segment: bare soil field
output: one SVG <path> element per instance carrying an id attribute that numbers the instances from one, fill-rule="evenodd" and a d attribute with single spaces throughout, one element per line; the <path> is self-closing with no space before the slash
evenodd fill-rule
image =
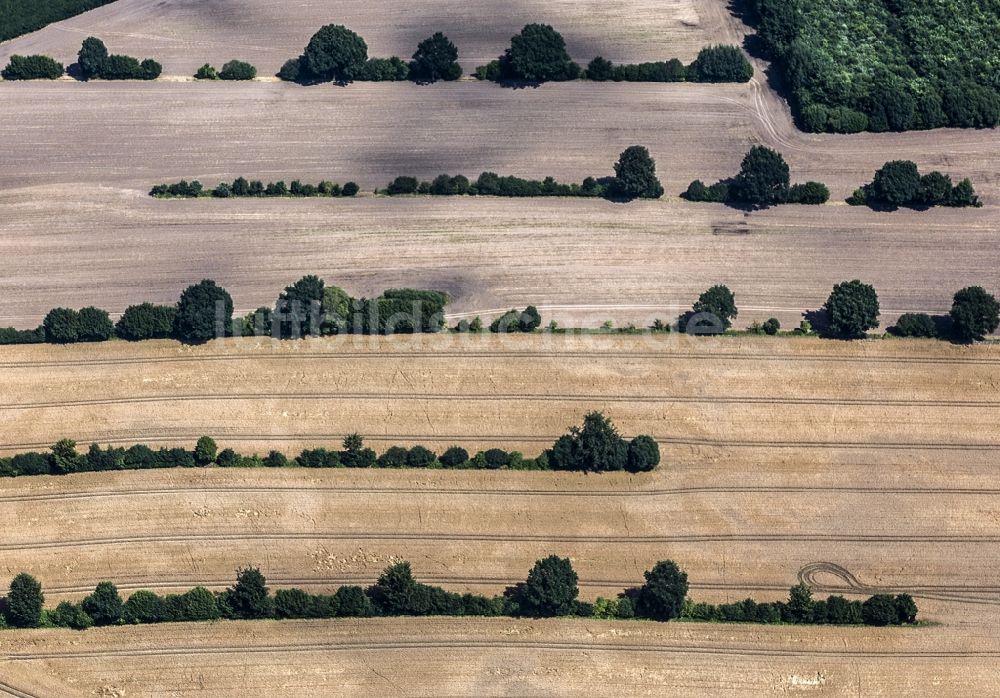
<path id="1" fill-rule="evenodd" d="M 434 0 L 403 6 L 386 3 L 356 4 L 323 0 L 301 0 L 292 6 L 272 0 L 213 0 L 120 0 L 109 6 L 52 25 L 40 31 L 0 45 L 0 63 L 6 64 L 9 54 L 46 53 L 68 64 L 74 61 L 82 40 L 91 34 L 102 38 L 113 52 L 159 59 L 167 75 L 192 75 L 205 61 L 219 66 L 234 57 L 253 62 L 263 75 L 273 75 L 287 59 L 297 57 L 315 31 L 325 24 L 343 24 L 358 32 L 368 42 L 370 55 L 411 57 L 419 41 L 441 30 L 459 46 L 461 64 L 468 71 L 497 57 L 509 44 L 510 37 L 530 22 L 549 22 L 566 35 L 570 54 L 583 64 L 599 54 L 617 62 L 680 58 L 688 63 L 700 48 L 729 36 L 729 44 L 739 40 L 724 4 L 715 0 L 624 1 L 518 0 L 509 2 Z"/>
<path id="2" fill-rule="evenodd" d="M 273 588 L 296 586 L 319 592 L 347 583 L 368 584 L 390 563 L 407 558 L 420 579 L 455 589 L 495 593 L 523 577 L 535 559 L 554 552 L 572 558 L 586 600 L 634 585 L 657 559 L 677 559 L 692 576 L 692 596 L 704 600 L 778 599 L 800 578 L 822 593 L 912 592 L 933 627 L 891 630 L 444 619 L 127 628 L 74 634 L 57 631 L 0 634 L 0 679 L 12 695 L 167 695 L 198 690 L 214 695 L 367 695 L 388 690 L 412 694 L 659 694 L 682 687 L 692 695 L 761 695 L 803 690 L 829 695 L 920 695 L 929 684 L 945 695 L 994 692 L 996 677 L 986 669 L 1000 652 L 991 621 L 1000 599 L 994 576 L 1000 529 L 996 392 L 1000 354 L 995 346 L 957 347 L 931 342 L 836 343 L 807 340 L 590 337 L 571 338 L 429 337 L 286 343 L 229 340 L 195 348 L 168 343 L 4 348 L 0 354 L 4 452 L 66 436 L 109 443 L 190 443 L 203 432 L 244 451 L 330 443 L 358 429 L 379 449 L 392 442 L 518 447 L 532 455 L 590 409 L 604 409 L 628 435 L 646 431 L 662 439 L 665 465 L 652 475 L 434 471 L 172 470 L 13 479 L 3 482 L 0 511 L 10 526 L 0 548 L 7 571 L 28 570 L 42 579 L 49 602 L 80 598 L 101 579 L 114 579 L 123 591 L 226 587 L 241 564 L 260 565 Z"/>
<path id="3" fill-rule="evenodd" d="M 234 696 L 535 695 L 652 696 L 656 695 L 731 696 L 793 695 L 844 696 L 920 696 L 932 692 L 942 696 L 989 695 L 1000 690 L 993 666 L 999 653 L 994 633 L 951 628 L 887 629 L 726 626 L 577 621 L 538 621 L 431 619 L 391 619 L 350 622 L 227 623 L 95 630 L 82 634 L 52 630 L 0 634 L 0 665 L 12 696 L 153 696 L 195 694 Z"/>
<path id="4" fill-rule="evenodd" d="M 0 143 L 7 165 L 0 174 L 0 254 L 17 261 L 0 281 L 0 291 L 19 298 L 0 312 L 0 323 L 33 328 L 51 306 L 93 303 L 116 313 L 141 300 L 171 302 L 185 285 L 208 275 L 231 289 L 241 310 L 269 303 L 285 284 L 314 271 L 360 295 L 395 285 L 435 287 L 452 293 L 455 314 L 485 313 L 533 302 L 562 324 L 645 323 L 683 308 L 712 283 L 727 283 L 738 293 L 742 325 L 772 316 L 795 326 L 804 310 L 818 308 L 835 282 L 860 277 L 880 289 L 886 324 L 903 311 L 945 312 L 953 292 L 968 283 L 996 287 L 998 176 L 991 160 L 996 130 L 842 136 L 797 133 L 783 101 L 757 80 L 747 85 L 572 84 L 517 90 L 467 82 L 434 86 L 355 84 L 346 89 L 275 84 L 109 83 L 0 84 Z M 194 177 L 210 184 L 242 175 L 272 179 L 354 179 L 368 192 L 402 173 L 430 178 L 442 172 L 476 174 L 483 170 L 572 181 L 609 174 L 617 153 L 632 143 L 647 143 L 657 161 L 668 199 L 625 206 L 599 201 L 395 200 L 364 198 L 357 201 L 151 201 L 144 195 L 153 183 Z M 734 174 L 745 151 L 760 142 L 783 151 L 797 181 L 816 179 L 829 183 L 836 203 L 867 180 L 885 160 L 902 157 L 973 180 L 988 204 L 981 210 L 879 213 L 844 206 L 784 207 L 752 215 L 720 206 L 683 204 L 676 197 L 695 177 L 710 181 Z M 718 0 L 656 8 L 657 20 L 628 24 L 646 10 L 622 10 L 614 21 L 585 4 L 560 9 L 586 19 L 566 27 L 568 38 L 587 36 L 587 22 L 604 22 L 598 33 L 635 32 L 635 45 L 662 50 L 645 32 L 694 37 L 691 45 L 738 40 L 745 29 Z M 176 21 L 208 36 L 243 31 L 236 14 L 211 3 L 146 3 L 124 0 L 66 23 L 108 22 L 118 16 L 126 34 Z M 45 41 L 76 34 L 59 25 L 18 41 Z M 249 13 L 295 14 L 310 24 L 314 17 L 262 4 Z M 658 57 L 630 48 L 627 60 Z M 474 32 L 495 31 L 484 21 Z"/>
<path id="5" fill-rule="evenodd" d="M 564 326 L 599 327 L 605 320 L 647 326 L 656 318 L 672 320 L 712 284 L 724 283 L 734 290 L 740 311 L 737 328 L 776 316 L 786 328 L 797 327 L 805 311 L 820 308 L 835 283 L 857 277 L 877 286 L 885 327 L 907 311 L 947 312 L 956 289 L 981 284 L 996 291 L 1000 261 L 995 208 L 880 214 L 845 206 L 781 208 L 749 216 L 725 207 L 636 202 L 626 206 L 591 200 L 415 199 L 362 198 L 355 200 L 157 201 L 139 192 L 54 187 L 0 193 L 0 257 L 10 261 L 0 280 L 0 296 L 18 300 L 0 307 L 0 326 L 36 327 L 51 307 L 96 305 L 117 314 L 140 301 L 175 303 L 183 287 L 213 277 L 230 291 L 240 313 L 273 304 L 280 290 L 306 273 L 314 273 L 358 296 L 374 296 L 388 287 L 411 286 L 444 290 L 453 297 L 447 311 L 457 316 L 484 315 L 531 303 Z"/>

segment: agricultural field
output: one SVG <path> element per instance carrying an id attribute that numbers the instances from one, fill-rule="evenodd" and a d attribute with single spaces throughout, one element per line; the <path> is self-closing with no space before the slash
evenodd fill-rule
<path id="1" fill-rule="evenodd" d="M 805 337 L 631 335 L 613 330 L 675 320 L 707 287 L 723 283 L 736 293 L 736 330 L 775 317 L 787 331 L 824 303 L 834 284 L 858 277 L 878 289 L 883 330 L 905 313 L 947 314 L 957 289 L 978 284 L 999 292 L 997 129 L 839 135 L 801 132 L 758 56 L 748 84 L 570 82 L 515 89 L 473 80 L 301 86 L 272 77 L 324 23 L 346 24 L 367 40 L 370 56 L 410 56 L 419 41 L 439 30 L 455 41 L 466 73 L 498 56 L 523 24 L 545 21 L 564 33 L 570 57 L 583 64 L 599 54 L 618 63 L 694 58 L 705 45 L 739 45 L 750 32 L 727 0 L 492 2 L 347 5 L 316 0 L 119 0 L 0 45 L 0 68 L 15 54 L 45 54 L 70 65 L 86 36 L 100 36 L 112 51 L 162 62 L 157 81 L 0 81 L 0 298 L 0 327 L 35 328 L 51 307 L 99 306 L 115 316 L 141 302 L 172 304 L 188 285 L 212 278 L 233 295 L 236 317 L 273 302 L 284 287 L 312 273 L 360 298 L 403 286 L 447 292 L 448 325 L 535 304 L 543 320 L 589 333 L 357 335 L 280 342 L 269 338 L 0 347 L 0 456 L 49 448 L 55 441 L 192 448 L 202 435 L 244 454 L 338 447 L 355 431 L 380 453 L 393 445 L 515 450 L 533 458 L 594 409 L 610 417 L 624 436 L 650 435 L 659 442 L 662 464 L 650 474 L 491 470 L 205 467 L 0 478 L 1 592 L 21 570 L 41 580 L 47 607 L 83 600 L 101 580 L 113 580 L 124 597 L 143 588 L 163 594 L 230 587 L 238 567 L 259 566 L 271 588 L 330 594 L 343 585 L 369 586 L 387 566 L 409 560 L 417 580 L 453 591 L 497 596 L 548 554 L 570 559 L 587 603 L 637 585 L 658 560 L 674 559 L 689 575 L 693 602 L 779 601 L 800 581 L 819 595 L 913 594 L 921 623 L 903 627 L 629 621 L 590 618 L 426 617 L 235 621 L 66 629 L 0 630 L 0 697 L 508 695 L 1000 695 L 998 621 L 1000 344 L 890 339 L 847 342 Z M 396 177 L 494 173 L 566 182 L 608 176 L 619 153 L 635 143 L 648 146 L 666 195 L 627 203 L 585 198 L 389 197 L 375 192 Z M 794 180 L 828 184 L 830 203 L 752 211 L 680 199 L 690 181 L 729 178 L 755 144 L 783 153 Z M 878 211 L 844 202 L 886 161 L 898 159 L 974 182 L 982 208 Z M 331 198 L 154 199 L 152 185 L 196 178 L 208 187 L 237 178 L 357 182 L 359 196 Z M 870 0 L 837 0 L 819 9 L 812 37 L 844 49 L 832 25 L 854 23 Z M 260 77 L 248 82 L 193 81 L 196 68 L 232 59 L 252 62 Z M 996 19 L 970 14 L 936 37 L 927 59 L 947 63 L 946 50 Z M 917 16 L 895 29 L 924 36 Z M 863 13 L 866 32 L 883 14 Z M 996 0 L 954 0 L 964 8 Z M 873 54 L 858 50 L 863 72 Z"/>
<path id="2" fill-rule="evenodd" d="M 274 588 L 298 586 L 317 593 L 373 581 L 385 565 L 407 558 L 421 580 L 454 589 L 497 594 L 550 551 L 572 558 L 588 601 L 635 583 L 655 559 L 679 560 L 692 578 L 691 596 L 702 601 L 776 600 L 801 578 L 823 593 L 913 592 L 930 627 L 911 629 L 765 627 L 570 621 L 440 620 L 297 622 L 200 626 L 39 633 L 26 645 L 0 634 L 5 683 L 34 695 L 74 693 L 205 690 L 220 695 L 294 687 L 297 695 L 322 695 L 332 681 L 345 692 L 365 696 L 386 679 L 421 694 L 469 691 L 490 681 L 490 694 L 590 690 L 599 694 L 654 693 L 682 684 L 703 695 L 726 689 L 745 696 L 797 686 L 843 695 L 956 680 L 989 693 L 996 678 L 976 667 L 999 650 L 988 619 L 999 602 L 994 581 L 997 514 L 988 504 L 1000 487 L 994 466 L 998 349 L 909 341 L 854 344 L 799 340 L 570 337 L 468 340 L 435 337 L 272 344 L 243 340 L 187 349 L 172 343 L 3 349 L 0 390 L 7 398 L 2 448 L 7 453 L 63 436 L 106 443 L 189 444 L 204 432 L 241 451 L 329 444 L 357 429 L 380 451 L 391 443 L 518 448 L 532 456 L 593 406 L 604 409 L 626 434 L 649 432 L 661 441 L 665 464 L 651 475 L 488 472 L 303 470 L 172 470 L 23 478 L 5 482 L 0 504 L 5 519 L 25 522 L 3 538 L 5 565 L 37 574 L 51 602 L 81 599 L 100 579 L 115 579 L 124 594 L 144 587 L 168 593 L 200 584 L 222 590 L 240 565 L 259 564 Z"/>

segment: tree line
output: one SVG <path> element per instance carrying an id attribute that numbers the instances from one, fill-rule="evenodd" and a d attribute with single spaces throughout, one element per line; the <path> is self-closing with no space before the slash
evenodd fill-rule
<path id="1" fill-rule="evenodd" d="M 355 197 L 361 189 L 355 182 L 347 182 L 343 186 L 328 180 L 324 180 L 315 185 L 294 180 L 288 185 L 282 180 L 265 184 L 260 180 L 249 180 L 242 176 L 237 178 L 231 183 L 223 182 L 211 189 L 205 189 L 202 183 L 197 180 L 190 181 L 184 180 L 175 183 L 154 185 L 148 195 L 157 198 L 197 198 L 202 197 L 225 198 L 270 198 L 283 197 L 300 198 L 323 197 Z"/>
<path id="2" fill-rule="evenodd" d="M 866 205 L 873 208 L 893 210 L 899 207 L 922 209 L 938 206 L 957 207 L 981 207 L 982 205 L 970 179 L 966 178 L 955 185 L 949 176 L 937 171 L 921 175 L 915 162 L 903 160 L 889 161 L 876 172 L 872 182 L 857 189 L 847 201 L 850 205 Z"/>
<path id="3" fill-rule="evenodd" d="M 813 600 L 810 588 L 802 584 L 792 588 L 787 602 L 757 603 L 750 599 L 735 604 L 711 605 L 688 600 L 688 576 L 673 560 L 661 560 L 644 573 L 644 584 L 623 590 L 615 599 L 599 597 L 592 603 L 579 600 L 579 578 L 569 559 L 553 555 L 537 560 L 524 581 L 509 587 L 501 595 L 492 597 L 469 593 L 461 594 L 416 581 L 410 563 L 403 561 L 388 566 L 371 586 L 343 585 L 333 595 L 309 593 L 299 588 L 280 589 L 272 593 L 259 567 L 238 568 L 234 585 L 214 593 L 201 585 L 181 594 L 158 595 L 148 590 L 138 590 L 124 600 L 113 582 L 103 581 L 79 603 L 63 601 L 54 609 L 46 608 L 43 587 L 35 577 L 23 572 L 15 576 L 0 604 L 0 625 L 18 628 L 65 627 L 82 630 L 88 627 L 218 620 L 297 619 L 414 616 L 497 616 L 543 618 L 576 616 L 603 619 L 640 619 L 663 622 L 677 619 L 727 622 L 860 625 L 900 625 L 916 623 L 918 608 L 910 595 L 875 595 L 862 602 L 834 595 L 825 600 Z"/>
<path id="4" fill-rule="evenodd" d="M 761 208 L 782 204 L 804 204 L 817 205 L 826 203 L 829 198 L 829 191 L 825 184 L 814 182 L 791 185 L 790 180 L 790 169 L 782 155 L 771 149 L 763 146 L 754 146 L 742 160 L 740 172 L 733 177 L 707 186 L 700 180 L 693 181 L 681 197 L 694 202 L 715 202 Z"/>
<path id="5" fill-rule="evenodd" d="M 591 472 L 627 471 L 632 473 L 649 472 L 660 464 L 659 444 L 651 436 L 641 435 L 629 440 L 621 436 L 613 423 L 599 411 L 585 415 L 582 426 L 575 427 L 536 457 L 527 458 L 519 452 L 493 448 L 470 455 L 463 447 L 452 446 L 439 454 L 421 445 L 390 447 L 380 455 L 365 446 L 363 438 L 355 433 L 344 438 L 342 450 L 321 448 L 305 449 L 293 460 L 278 451 L 272 451 L 266 456 L 240 454 L 231 449 L 219 450 L 215 441 L 207 436 L 200 438 L 193 450 L 161 447 L 158 451 L 140 443 L 129 448 L 92 445 L 86 453 L 80 453 L 74 440 L 64 439 L 54 444 L 48 453 L 30 452 L 0 458 L 0 477 L 8 477 L 130 470 L 219 467 L 228 468 L 279 467 L 330 468 L 419 468 L 438 469 L 541 470 Z"/>
<path id="6" fill-rule="evenodd" d="M 952 309 L 947 316 L 933 317 L 924 313 L 905 313 L 888 332 L 897 336 L 935 338 L 968 343 L 983 340 L 1000 327 L 1000 302 L 983 288 L 976 286 L 962 289 L 954 294 Z M 818 333 L 824 337 L 849 340 L 866 338 L 868 331 L 879 327 L 880 307 L 878 295 L 874 287 L 859 280 L 837 283 L 819 312 L 809 313 L 796 332 L 800 334 Z M 716 285 L 701 294 L 690 310 L 680 315 L 676 324 L 679 331 L 694 335 L 718 335 L 729 331 L 738 312 L 734 293 L 725 285 Z M 777 335 L 781 328 L 779 320 L 772 318 L 763 323 L 754 325 L 749 330 L 751 334 Z M 669 332 L 669 325 L 660 322 L 651 329 Z"/>

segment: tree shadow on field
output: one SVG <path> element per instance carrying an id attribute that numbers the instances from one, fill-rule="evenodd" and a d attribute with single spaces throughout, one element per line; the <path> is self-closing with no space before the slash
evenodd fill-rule
<path id="1" fill-rule="evenodd" d="M 821 308 L 816 310 L 808 310 L 803 313 L 804 320 L 810 323 L 814 331 L 822 337 L 830 339 L 839 339 L 840 337 L 830 332 L 830 321 L 828 313 L 825 309 Z"/>

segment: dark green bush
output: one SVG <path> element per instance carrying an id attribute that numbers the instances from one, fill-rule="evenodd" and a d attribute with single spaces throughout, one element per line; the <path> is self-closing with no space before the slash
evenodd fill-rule
<path id="1" fill-rule="evenodd" d="M 694 82 L 707 82 L 711 83 L 732 82 L 748 82 L 753 76 L 754 72 L 753 68 L 743 53 L 738 47 L 721 45 L 703 48 L 696 59 L 687 70 L 687 79 Z"/>
<path id="2" fill-rule="evenodd" d="M 410 70 L 410 78 L 415 81 L 425 83 L 432 83 L 438 80 L 454 81 L 460 78 L 462 74 L 462 67 L 457 63 L 458 51 L 455 45 L 440 31 L 420 43 L 409 66 Z"/>
<path id="3" fill-rule="evenodd" d="M 237 60 L 232 60 L 223 65 L 222 69 L 218 74 L 219 79 L 223 80 L 238 81 L 245 81 L 254 80 L 257 76 L 257 69 L 252 64 Z"/>
<path id="4" fill-rule="evenodd" d="M 408 64 L 398 57 L 394 56 L 388 59 L 378 58 L 369 58 L 359 70 L 355 79 L 361 81 L 381 82 L 386 81 L 402 81 L 410 78 L 410 70 Z"/>
<path id="5" fill-rule="evenodd" d="M 137 305 L 129 306 L 122 315 L 115 327 L 115 331 L 118 337 L 130 341 L 138 341 L 169 338 L 172 334 L 176 308 L 172 306 L 155 305 L 148 303 Z"/>
<path id="6" fill-rule="evenodd" d="M 0 73 L 4 80 L 15 80 L 56 79 L 64 75 L 64 68 L 62 64 L 47 56 L 39 55 L 22 56 L 18 55 L 12 55 L 8 64 Z"/>
<path id="7" fill-rule="evenodd" d="M 930 315 L 923 313 L 907 313 L 900 316 L 892 330 L 893 334 L 903 337 L 918 337 L 933 338 L 938 337 L 939 334 L 937 326 L 934 320 Z"/>

